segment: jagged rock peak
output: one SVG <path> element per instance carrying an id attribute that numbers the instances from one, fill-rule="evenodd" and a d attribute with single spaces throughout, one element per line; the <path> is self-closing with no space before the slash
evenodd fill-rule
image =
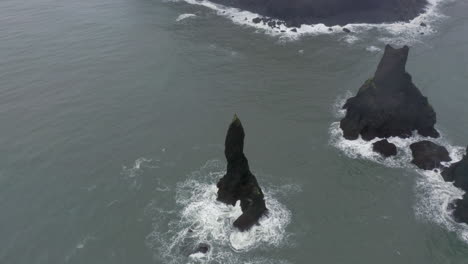
<path id="1" fill-rule="evenodd" d="M 432 107 L 428 102 L 427 98 L 423 96 L 417 87 L 413 84 L 411 76 L 407 73 L 405 68 L 409 53 L 409 49 L 406 45 L 403 48 L 397 49 L 387 45 L 383 56 L 378 66 L 373 78 L 367 80 L 361 87 L 356 96 L 348 99 L 343 108 L 347 110 L 346 115 L 341 121 L 340 126 L 346 139 L 355 140 L 361 135 L 364 140 L 371 140 L 377 137 L 382 138 L 386 138 L 394 136 L 405 138 L 410 137 L 415 130 L 423 136 L 436 137 L 440 135 L 434 127 L 436 120 L 436 114 Z"/>
<path id="2" fill-rule="evenodd" d="M 406 65 L 409 53 L 409 47 L 405 46 L 399 49 L 393 47 L 387 44 L 385 48 L 384 54 L 378 66 L 374 76 L 374 81 L 379 84 L 385 84 L 386 81 L 393 79 L 400 79 L 405 77 L 406 73 Z"/>
<path id="3" fill-rule="evenodd" d="M 230 205 L 235 205 L 240 199 L 240 205 L 243 213 L 234 223 L 235 227 L 242 231 L 248 230 L 253 226 L 258 223 L 259 219 L 267 213 L 267 209 L 264 199 L 264 195 L 255 177 L 250 171 L 248 161 L 243 152 L 245 133 L 240 119 L 235 115 L 233 120 L 229 126 L 225 142 L 225 155 L 228 163 L 226 175 L 221 178 L 217 184 L 218 190 L 218 195 L 217 200 Z"/>

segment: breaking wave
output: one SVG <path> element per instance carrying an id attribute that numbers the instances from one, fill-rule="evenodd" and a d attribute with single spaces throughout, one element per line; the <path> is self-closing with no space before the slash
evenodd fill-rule
<path id="1" fill-rule="evenodd" d="M 288 263 L 285 261 L 258 256 L 251 251 L 258 248 L 266 250 L 283 246 L 290 236 L 286 229 L 291 220 L 291 212 L 277 198 L 291 191 L 298 191 L 293 186 L 287 185 L 279 188 L 269 187 L 264 188 L 265 198 L 269 211 L 268 215 L 260 219 L 259 224 L 248 231 L 244 232 L 237 231 L 233 226 L 233 222 L 242 214 L 239 204 L 235 206 L 230 206 L 216 201 L 217 191 L 216 183 L 225 173 L 224 169 L 225 164 L 215 160 L 208 162 L 198 171 L 192 173 L 186 181 L 177 184 L 175 210 L 161 209 L 157 202 L 151 203 L 148 207 L 148 211 L 153 213 L 153 231 L 147 238 L 147 244 L 157 252 L 157 258 L 166 263 Z M 205 254 L 196 251 L 199 245 L 209 246 L 209 251 Z"/>
<path id="2" fill-rule="evenodd" d="M 422 170 L 411 164 L 412 156 L 410 148 L 410 144 L 423 140 L 428 140 L 445 147 L 448 151 L 452 160 L 451 162 L 443 163 L 443 165 L 448 166 L 453 163 L 460 161 L 465 153 L 465 148 L 452 145 L 446 137 L 441 133 L 441 137 L 436 139 L 432 138 L 424 137 L 414 133 L 412 137 L 404 139 L 396 137 L 391 137 L 386 139 L 397 146 L 398 152 L 397 156 L 385 158 L 372 150 L 372 144 L 382 139 L 377 138 L 370 141 L 365 141 L 360 137 L 356 140 L 348 140 L 344 138 L 339 122 L 335 122 L 331 124 L 329 131 L 330 135 L 330 144 L 338 149 L 352 159 L 363 159 L 375 162 L 388 167 L 397 168 L 414 169 L 420 177 L 417 178 L 415 190 L 418 199 L 414 207 L 416 216 L 423 221 L 430 221 L 457 233 L 462 240 L 468 243 L 468 225 L 455 222 L 452 217 L 452 211 L 449 209 L 449 205 L 453 200 L 461 198 L 464 192 L 456 187 L 450 182 L 445 182 L 441 174 L 441 171 L 436 169 L 432 171 Z M 344 102 L 352 95 L 348 92 L 346 96 L 338 99 L 334 106 L 336 118 L 342 118 L 347 111 L 342 109 Z"/>
<path id="3" fill-rule="evenodd" d="M 181 16 L 180 14 L 176 20 L 176 22 L 180 22 L 181 21 L 189 18 L 196 17 L 196 15 L 194 14 L 181 14 Z"/>
<path id="4" fill-rule="evenodd" d="M 275 36 L 279 36 L 281 39 L 290 40 L 298 39 L 303 36 L 332 35 L 338 35 L 340 40 L 350 43 L 355 43 L 361 39 L 365 40 L 364 33 L 368 32 L 377 33 L 379 41 L 389 44 L 401 45 L 402 44 L 408 44 L 420 41 L 422 35 L 429 35 L 436 32 L 436 24 L 445 17 L 440 12 L 440 8 L 441 4 L 451 0 L 429 0 L 424 12 L 415 18 L 408 22 L 401 22 L 374 24 L 364 23 L 355 23 L 342 26 L 337 25 L 329 27 L 323 24 L 304 24 L 299 27 L 290 28 L 283 24 L 273 28 L 266 23 L 254 23 L 252 20 L 257 17 L 262 18 L 268 18 L 251 12 L 242 10 L 213 3 L 207 0 L 182 0 L 190 4 L 203 6 L 213 10 L 219 15 L 227 18 L 236 24 L 255 28 L 262 32 Z M 344 27 L 352 32 L 348 34 L 343 32 Z M 280 20 L 271 19 L 271 21 L 284 22 Z M 422 22 L 426 26 L 421 26 Z"/>

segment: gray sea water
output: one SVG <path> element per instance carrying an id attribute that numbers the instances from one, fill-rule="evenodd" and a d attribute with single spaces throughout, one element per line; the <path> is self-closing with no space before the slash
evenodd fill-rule
<path id="1" fill-rule="evenodd" d="M 310 33 L 299 37 L 283 36 L 233 22 L 229 18 L 240 21 L 231 11 L 223 17 L 222 11 L 182 2 L 151 0 L 2 0 L 0 7 L 0 264 L 61 263 L 251 263 L 462 264 L 468 261 L 467 226 L 455 224 L 441 214 L 447 197 L 460 194 L 439 182 L 438 175 L 422 174 L 413 168 L 373 160 L 366 152 L 365 145 L 351 145 L 340 140 L 333 125 L 339 118 L 339 105 L 342 99 L 353 94 L 374 71 L 385 43 L 412 45 L 407 68 L 416 84 L 429 99 L 438 114 L 438 128 L 444 135 L 442 142 L 459 156 L 461 147 L 468 145 L 468 1 L 443 1 L 437 11 L 438 16 L 425 29 L 408 25 L 393 25 L 387 29 L 355 27 L 351 35 Z M 271 215 L 249 233 L 241 234 L 232 229 L 230 223 L 239 213 L 239 209 L 214 203 L 216 180 L 224 174 L 223 143 L 226 130 L 234 112 L 240 116 L 246 131 L 246 153 L 251 166 L 266 194 Z M 206 241 L 212 248 L 207 256 L 191 255 L 193 246 Z"/>

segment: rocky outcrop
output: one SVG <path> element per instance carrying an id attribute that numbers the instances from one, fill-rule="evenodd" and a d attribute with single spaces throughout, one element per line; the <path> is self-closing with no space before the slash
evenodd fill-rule
<path id="1" fill-rule="evenodd" d="M 458 222 L 468 223 L 468 147 L 467 151 L 462 160 L 453 164 L 442 172 L 442 175 L 445 181 L 449 182 L 453 182 L 454 185 L 459 188 L 466 192 L 461 199 L 457 199 L 452 203 L 454 219 Z"/>
<path id="2" fill-rule="evenodd" d="M 406 72 L 405 67 L 407 61 L 409 50 L 407 46 L 397 49 L 387 45 L 383 56 L 380 62 L 373 78 L 367 80 L 361 88 L 356 96 L 348 99 L 344 107 L 347 111 L 345 117 L 341 120 L 340 125 L 346 139 L 355 140 L 361 135 L 363 139 L 370 140 L 378 137 L 382 138 L 395 137 L 399 137 L 406 138 L 411 136 L 413 131 L 417 131 L 420 135 L 431 137 L 438 137 L 439 134 L 434 127 L 436 120 L 436 114 L 426 98 L 421 93 L 417 87 L 413 84 L 411 76 Z"/>
<path id="3" fill-rule="evenodd" d="M 461 199 L 458 199 L 454 201 L 451 205 L 451 206 L 453 210 L 453 216 L 455 221 L 468 224 L 468 195 L 466 192 Z"/>
<path id="4" fill-rule="evenodd" d="M 463 190 L 468 192 L 468 147 L 467 149 L 467 154 L 465 154 L 461 161 L 457 162 L 453 164 L 442 172 L 442 175 L 445 181 L 449 182 L 453 182 L 454 185 L 459 188 Z"/>
<path id="5" fill-rule="evenodd" d="M 412 163 L 421 169 L 428 170 L 432 170 L 438 168 L 443 168 L 441 162 L 447 162 L 452 161 L 446 148 L 438 145 L 430 141 L 419 141 L 421 142 L 414 143 L 410 145 L 410 149 L 411 149 L 413 157 Z"/>
<path id="6" fill-rule="evenodd" d="M 240 200 L 240 204 L 243 214 L 234 222 L 234 226 L 243 231 L 250 229 L 253 225 L 257 224 L 259 219 L 268 212 L 264 200 L 264 195 L 255 177 L 250 171 L 248 161 L 243 152 L 245 135 L 243 127 L 240 120 L 235 116 L 228 130 L 225 142 L 225 154 L 227 161 L 227 173 L 220 180 L 217 185 L 218 189 L 218 195 L 217 200 L 224 203 L 235 206 L 236 202 Z"/>
<path id="7" fill-rule="evenodd" d="M 290 26 L 299 26 L 302 24 L 311 24 L 322 23 L 328 25 L 345 25 L 351 23 L 376 23 L 402 21 L 408 21 L 423 12 L 428 0 L 352 0 L 265 0 L 211 0 L 214 2 L 229 6 L 238 8 L 260 14 L 260 15 L 283 20 Z"/>
<path id="8" fill-rule="evenodd" d="M 389 141 L 385 139 L 383 140 L 378 141 L 374 143 L 373 144 L 373 151 L 378 153 L 382 155 L 382 156 L 386 158 L 388 157 L 397 155 L 397 149 L 395 145 L 389 142 L 387 142 Z"/>

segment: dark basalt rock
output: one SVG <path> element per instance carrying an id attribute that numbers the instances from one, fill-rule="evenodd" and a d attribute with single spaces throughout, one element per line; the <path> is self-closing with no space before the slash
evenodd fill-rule
<path id="1" fill-rule="evenodd" d="M 352 31 L 347 28 L 343 28 L 343 32 L 348 33 L 352 33 L 350 32 Z"/>
<path id="2" fill-rule="evenodd" d="M 389 141 L 385 139 L 377 142 L 373 143 L 373 151 L 378 153 L 382 155 L 382 156 L 386 158 L 388 157 L 397 155 L 397 149 L 395 145 L 389 142 L 387 142 Z"/>
<path id="3" fill-rule="evenodd" d="M 464 194 L 462 199 L 460 199 L 456 200 L 453 204 L 454 205 L 454 209 L 453 214 L 455 221 L 468 224 L 468 194 Z"/>
<path id="4" fill-rule="evenodd" d="M 467 150 L 467 154 L 465 154 L 462 160 L 458 162 L 453 164 L 442 172 L 442 175 L 445 181 L 449 182 L 453 182 L 455 186 L 465 191 L 468 191 L 468 147 Z"/>
<path id="5" fill-rule="evenodd" d="M 422 136 L 438 137 L 439 133 L 435 130 L 434 126 L 436 122 L 436 114 L 426 98 L 412 82 L 411 76 L 406 72 L 405 67 L 410 49 L 406 46 L 400 49 L 396 49 L 387 44 L 383 57 L 380 62 L 373 78 L 366 81 L 360 89 L 355 97 L 349 98 L 343 108 L 347 110 L 346 116 L 341 121 L 340 126 L 346 139 L 355 140 L 360 134 L 364 140 L 370 140 L 377 137 L 384 138 L 395 136 L 405 138 L 410 137 L 415 129 Z"/>
<path id="6" fill-rule="evenodd" d="M 421 169 L 428 170 L 432 170 L 437 168 L 441 168 L 442 166 L 441 162 L 447 162 L 451 161 L 449 154 L 445 147 L 436 144 L 430 141 L 419 141 L 421 142 L 414 143 L 409 146 L 412 152 L 413 158 L 412 163 Z"/>
<path id="7" fill-rule="evenodd" d="M 455 200 L 452 204 L 450 204 L 451 209 L 453 209 L 453 216 L 455 221 L 457 222 L 464 223 L 468 224 L 468 195 L 466 192 L 461 199 L 459 199 Z"/>
<path id="8" fill-rule="evenodd" d="M 286 21 L 288 25 L 297 27 L 303 24 L 310 24 L 323 23 L 326 25 L 345 25 L 351 23 L 377 23 L 401 21 L 408 21 L 423 12 L 428 0 L 327 0 L 229 0 L 211 0 L 214 2 L 228 6 L 234 7 L 260 14 L 260 15 L 279 19 Z"/>
<path id="9" fill-rule="evenodd" d="M 239 199 L 243 214 L 234 222 L 234 226 L 243 231 L 250 229 L 253 225 L 257 224 L 260 218 L 268 212 L 264 200 L 264 195 L 255 177 L 250 171 L 248 161 L 243 152 L 245 132 L 239 119 L 235 116 L 228 130 L 225 142 L 225 155 L 228 163 L 227 168 L 227 173 L 220 180 L 217 185 L 218 189 L 218 195 L 217 200 L 230 205 L 235 205 Z"/>

